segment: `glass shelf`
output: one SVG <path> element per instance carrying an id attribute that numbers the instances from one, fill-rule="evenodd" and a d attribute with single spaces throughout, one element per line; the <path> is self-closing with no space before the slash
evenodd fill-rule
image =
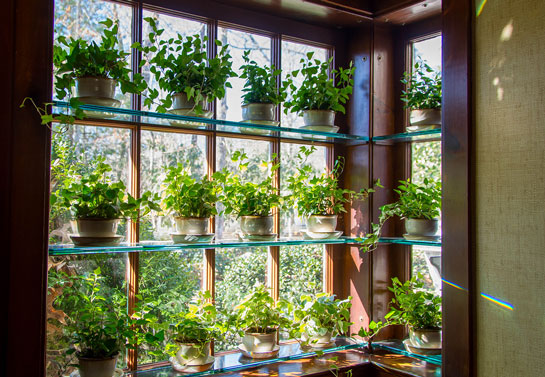
<path id="1" fill-rule="evenodd" d="M 84 105 L 80 108 L 87 113 L 87 119 L 109 120 L 134 123 L 139 122 L 144 127 L 149 127 L 155 129 L 163 127 L 170 128 L 174 127 L 184 129 L 220 132 L 228 134 L 257 135 L 275 137 L 286 139 L 305 140 L 325 142 L 338 142 L 352 144 L 364 144 L 370 142 L 368 137 L 310 130 L 248 123 L 177 115 L 168 113 L 160 113 L 92 105 Z M 53 112 L 57 114 L 71 111 L 69 104 L 63 101 L 53 101 Z"/>
<path id="2" fill-rule="evenodd" d="M 119 246 L 83 247 L 77 247 L 71 244 L 49 245 L 49 256 L 74 255 L 97 254 L 109 254 L 133 252 L 144 252 L 173 251 L 191 249 L 211 249 L 232 248 L 255 247 L 284 246 L 312 245 L 321 244 L 357 244 L 356 238 L 352 237 L 342 237 L 337 239 L 315 240 L 280 238 L 274 241 L 255 241 L 249 242 L 234 240 L 219 240 L 207 243 L 177 244 L 165 241 L 149 241 L 136 244 L 123 244 Z M 399 237 L 395 238 L 381 238 L 379 243 L 388 243 L 408 245 L 441 246 L 441 241 L 413 241 Z"/>
<path id="3" fill-rule="evenodd" d="M 391 144 L 397 142 L 427 141 L 437 141 L 441 139 L 441 129 L 439 128 L 437 129 L 433 129 L 418 131 L 401 133 L 390 135 L 376 136 L 372 137 L 372 142 L 379 144 Z"/>
<path id="4" fill-rule="evenodd" d="M 373 347 L 383 349 L 390 352 L 407 356 L 420 359 L 435 365 L 442 365 L 442 355 L 421 355 L 409 352 L 405 350 L 403 343 L 399 340 L 389 340 L 387 341 L 372 342 Z"/>

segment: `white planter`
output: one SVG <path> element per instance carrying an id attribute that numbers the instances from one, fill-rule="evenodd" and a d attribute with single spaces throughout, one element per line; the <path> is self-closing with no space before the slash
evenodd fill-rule
<path id="1" fill-rule="evenodd" d="M 204 365 L 209 363 L 210 353 L 210 342 L 202 344 L 196 343 L 178 343 L 180 347 L 176 355 L 177 362 L 181 365 Z"/>
<path id="2" fill-rule="evenodd" d="M 326 232 L 330 233 L 335 232 L 337 224 L 337 220 L 338 216 L 336 215 L 311 215 L 307 220 L 307 230 L 310 232 Z"/>
<path id="3" fill-rule="evenodd" d="M 249 235 L 272 235 L 274 228 L 274 223 L 273 216 L 242 216 L 240 219 L 240 226 L 243 233 Z"/>
<path id="4" fill-rule="evenodd" d="M 82 357 L 78 358 L 79 362 L 79 366 L 78 368 L 80 377 L 112 377 L 115 371 L 116 367 L 117 355 L 111 357 L 106 359 L 102 359 L 84 358 Z"/>
<path id="5" fill-rule="evenodd" d="M 417 129 L 428 128 L 436 128 L 441 126 L 441 109 L 424 109 L 420 110 L 416 109 L 410 111 L 410 118 L 409 120 L 412 127 Z"/>
<path id="6" fill-rule="evenodd" d="M 172 95 L 172 109 L 175 110 L 193 110 L 196 105 L 194 99 L 188 100 L 186 93 L 177 93 Z M 199 103 L 204 111 L 205 109 L 206 111 L 206 99 L 200 102 Z"/>
<path id="7" fill-rule="evenodd" d="M 242 115 L 243 121 L 252 122 L 266 121 L 271 122 L 275 121 L 275 104 L 253 103 L 249 103 L 251 104 L 242 105 Z"/>
<path id="8" fill-rule="evenodd" d="M 309 333 L 305 332 L 301 334 L 301 341 L 313 347 L 317 348 L 329 346 L 331 343 L 332 333 L 333 332 L 329 331 L 322 335 L 312 334 L 312 332 Z"/>
<path id="9" fill-rule="evenodd" d="M 405 219 L 405 226 L 406 232 L 408 236 L 417 237 L 433 237 L 437 233 L 439 225 L 439 219 L 433 219 L 432 220 L 426 219 Z"/>
<path id="10" fill-rule="evenodd" d="M 95 104 L 94 98 L 105 99 L 115 99 L 115 92 L 117 81 L 109 78 L 93 77 L 82 77 L 75 79 L 75 84 L 76 98 L 77 96 L 82 103 Z"/>
<path id="11" fill-rule="evenodd" d="M 77 219 L 77 231 L 80 237 L 112 237 L 116 236 L 119 219 Z"/>
<path id="12" fill-rule="evenodd" d="M 440 349 L 442 346 L 442 333 L 440 329 L 414 329 L 411 327 L 409 327 L 409 337 L 411 344 L 415 347 L 419 348 Z"/>
<path id="13" fill-rule="evenodd" d="M 189 234 L 200 235 L 208 234 L 208 230 L 209 218 L 179 217 L 174 217 L 177 233 L 186 235 Z"/>
<path id="14" fill-rule="evenodd" d="M 277 332 L 276 330 L 270 333 L 254 333 L 246 332 L 242 340 L 243 345 L 248 352 L 268 352 L 273 350 L 276 345 Z"/>
<path id="15" fill-rule="evenodd" d="M 314 127 L 319 126 L 323 126 L 334 127 L 335 112 L 331 110 L 304 110 L 303 113 L 303 117 L 304 123 L 306 127 L 312 126 Z"/>

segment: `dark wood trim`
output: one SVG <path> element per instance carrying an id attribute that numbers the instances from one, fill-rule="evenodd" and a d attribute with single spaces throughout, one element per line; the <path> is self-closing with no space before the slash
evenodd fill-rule
<path id="1" fill-rule="evenodd" d="M 471 68 L 472 50 L 472 28 L 473 2 L 469 0 L 443 0 L 443 133 L 443 172 L 443 239 L 442 272 L 444 281 L 456 284 L 460 289 L 444 282 L 443 289 L 443 377 L 464 377 L 474 375 L 474 302 L 476 294 L 474 284 L 474 205 L 474 172 L 473 145 Z"/>

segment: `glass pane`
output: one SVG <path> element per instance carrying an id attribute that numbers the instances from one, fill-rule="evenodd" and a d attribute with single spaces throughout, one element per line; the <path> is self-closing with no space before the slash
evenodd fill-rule
<path id="1" fill-rule="evenodd" d="M 281 143 L 281 187 L 283 195 L 288 194 L 285 187 L 287 178 L 295 174 L 297 170 L 297 155 L 302 145 L 291 143 Z M 281 237 L 303 237 L 302 230 L 306 227 L 305 220 L 299 217 L 294 208 L 290 208 L 281 213 Z M 307 163 L 314 169 L 314 173 L 319 174 L 327 170 L 327 148 L 323 146 L 317 146 L 316 151 L 309 156 Z"/>
<path id="2" fill-rule="evenodd" d="M 51 179 L 51 192 L 54 192 L 60 188 L 70 169 L 77 175 L 88 173 L 93 161 L 98 157 L 103 157 L 106 163 L 112 167 L 110 178 L 114 181 L 121 181 L 129 188 L 129 173 L 130 131 L 125 129 L 72 125 L 63 130 L 57 126 L 52 134 Z M 73 233 L 70 224 L 71 215 L 68 209 L 62 207 L 58 204 L 53 204 L 50 209 L 49 225 L 50 235 L 50 243 L 71 243 L 69 234 Z M 120 222 L 117 234 L 126 236 L 126 222 Z"/>
<path id="3" fill-rule="evenodd" d="M 283 79 L 285 78 L 286 74 L 293 71 L 301 68 L 300 60 L 306 58 L 307 53 L 314 52 L 313 58 L 322 61 L 327 61 L 328 50 L 324 48 L 298 43 L 286 41 L 282 41 L 281 47 L 282 51 L 281 56 L 281 62 Z M 290 112 L 286 115 L 282 110 L 281 122 L 281 126 L 295 128 L 303 125 L 302 117 Z M 294 80 L 294 83 L 297 87 L 302 81 L 302 76 L 298 75 Z"/>
<path id="4" fill-rule="evenodd" d="M 219 310 L 230 309 L 237 305 L 251 290 L 256 283 L 266 284 L 266 271 L 267 257 L 268 253 L 266 248 L 236 248 L 234 249 L 219 249 L 215 251 L 216 281 L 216 294 L 215 299 L 216 305 Z M 215 341 L 215 351 L 218 352 L 228 350 L 236 349 L 241 342 L 239 338 L 226 336 L 226 338 Z"/>
<path id="5" fill-rule="evenodd" d="M 434 292 L 439 295 L 441 294 L 441 248 L 422 246 L 412 246 L 412 263 L 413 275 L 421 274 L 423 276 L 424 288 Z"/>
<path id="6" fill-rule="evenodd" d="M 168 166 L 175 166 L 180 163 L 189 168 L 194 179 L 201 179 L 207 173 L 206 152 L 206 137 L 198 135 L 147 131 L 142 131 L 141 136 L 141 192 L 150 191 L 161 194 L 160 186 L 164 177 L 164 168 Z M 140 240 L 171 240 L 170 235 L 175 229 L 171 216 L 159 216 L 154 213 L 142 220 L 140 226 Z"/>
<path id="7" fill-rule="evenodd" d="M 442 43 L 442 36 L 437 36 L 435 37 L 416 42 L 413 43 L 413 64 L 419 59 L 424 61 L 432 68 L 437 71 L 441 71 L 442 49 L 441 45 Z"/>
<path id="8" fill-rule="evenodd" d="M 203 250 L 182 250 L 175 252 L 153 252 L 140 254 L 139 285 L 139 293 L 145 299 L 153 300 L 156 304 L 151 314 L 155 315 L 161 323 L 173 323 L 176 314 L 187 310 L 188 304 L 201 288 L 203 265 Z M 139 349 L 138 364 L 168 360 L 168 356 L 165 352 L 160 356 L 153 356 L 149 354 L 150 348 L 144 343 Z M 167 333 L 164 345 L 155 351 L 163 352 L 169 339 L 171 339 L 171 334 Z"/>
<path id="9" fill-rule="evenodd" d="M 83 279 L 99 267 L 102 278 L 100 292 L 106 299 L 112 310 L 118 313 L 126 313 L 127 302 L 125 274 L 127 263 L 127 254 L 116 254 L 115 256 L 107 255 L 49 257 L 48 270 L 47 325 L 47 368 L 46 375 L 50 377 L 67 376 L 77 368 L 70 365 L 78 362 L 74 355 L 63 354 L 70 345 L 70 324 L 72 319 L 76 320 L 85 306 L 74 294 L 74 290 L 79 289 Z M 126 367 L 125 353 L 121 353 L 116 364 L 120 368 Z"/>
<path id="10" fill-rule="evenodd" d="M 98 43 L 101 38 L 101 34 L 104 29 L 104 25 L 98 23 L 109 18 L 113 20 L 119 20 L 119 31 L 118 38 L 120 43 L 116 46 L 122 51 L 130 53 L 132 41 L 131 37 L 132 23 L 132 7 L 107 1 L 95 0 L 82 1 L 66 0 L 55 0 L 55 22 L 54 26 L 55 30 L 55 40 L 60 36 L 79 38 L 89 41 L 93 40 Z M 118 85 L 116 92 L 116 99 L 121 100 L 121 107 L 130 108 L 131 100 L 130 94 L 123 95 Z M 131 57 L 130 55 L 126 57 L 130 67 Z"/>
<path id="11" fill-rule="evenodd" d="M 243 151 L 247 154 L 249 163 L 248 169 L 240 173 L 242 180 L 256 182 L 264 178 L 264 172 L 258 167 L 262 160 L 270 160 L 270 143 L 266 141 L 250 140 L 217 137 L 217 147 L 216 168 L 219 170 L 226 168 L 231 171 L 238 171 L 238 165 L 231 161 L 231 157 L 235 151 Z M 230 215 L 228 216 L 216 216 L 216 239 L 236 239 L 239 228 L 238 221 L 235 216 Z M 222 210 L 221 202 L 217 209 Z"/>
<path id="12" fill-rule="evenodd" d="M 441 180 L 441 141 L 436 141 L 434 142 L 426 142 L 412 143 L 412 181 L 418 184 L 422 184 L 425 178 L 437 181 Z"/>
<path id="13" fill-rule="evenodd" d="M 271 38 L 260 35 L 226 28 L 218 27 L 218 38 L 222 43 L 230 45 L 229 52 L 232 57 L 233 65 L 233 69 L 237 74 L 241 73 L 240 67 L 244 64 L 242 56 L 246 50 L 250 50 L 250 58 L 263 67 L 271 65 Z M 237 77 L 228 80 L 232 84 L 232 88 L 227 88 L 226 95 L 222 100 L 218 100 L 217 119 L 223 119 L 235 121 L 242 121 L 241 99 L 243 94 L 242 90 L 244 85 L 245 80 Z"/>

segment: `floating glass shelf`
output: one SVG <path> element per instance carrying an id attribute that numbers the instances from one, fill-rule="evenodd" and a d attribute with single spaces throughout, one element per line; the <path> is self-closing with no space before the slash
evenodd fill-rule
<path id="1" fill-rule="evenodd" d="M 423 360 L 432 364 L 438 365 L 442 364 L 442 355 L 421 355 L 409 352 L 405 350 L 403 343 L 399 340 L 389 340 L 387 341 L 373 342 L 373 346 L 390 352 Z"/>
<path id="2" fill-rule="evenodd" d="M 436 129 L 432 129 L 419 131 L 400 133 L 391 135 L 375 136 L 371 139 L 373 143 L 384 144 L 391 144 L 397 142 L 425 141 L 437 141 L 441 139 L 441 129 L 440 128 Z"/>
<path id="3" fill-rule="evenodd" d="M 370 142 L 368 137 L 296 128 L 292 128 L 222 120 L 177 115 L 168 113 L 160 113 L 92 105 L 84 105 L 80 108 L 87 113 L 87 119 L 101 120 L 105 119 L 131 123 L 138 122 L 145 128 L 155 129 L 164 127 L 225 133 L 243 135 L 257 135 L 273 137 L 279 137 L 285 139 L 305 140 L 325 142 L 337 142 L 353 144 L 364 144 Z M 61 101 L 53 101 L 53 112 L 57 114 L 70 112 L 71 108 L 67 102 Z"/>
<path id="4" fill-rule="evenodd" d="M 255 247 L 284 246 L 312 245 L 321 244 L 357 244 L 356 238 L 352 237 L 342 237 L 337 239 L 328 239 L 324 240 L 316 239 L 312 240 L 300 239 L 280 238 L 274 241 L 255 241 L 219 240 L 207 243 L 175 244 L 165 241 L 149 241 L 136 244 L 123 244 L 119 246 L 83 247 L 77 247 L 71 244 L 49 245 L 49 256 L 74 255 L 97 254 L 108 254 L 134 252 L 142 252 L 173 251 L 191 249 L 211 249 L 232 248 Z M 379 243 L 388 243 L 408 245 L 441 246 L 441 241 L 413 241 L 402 238 L 381 238 Z"/>

